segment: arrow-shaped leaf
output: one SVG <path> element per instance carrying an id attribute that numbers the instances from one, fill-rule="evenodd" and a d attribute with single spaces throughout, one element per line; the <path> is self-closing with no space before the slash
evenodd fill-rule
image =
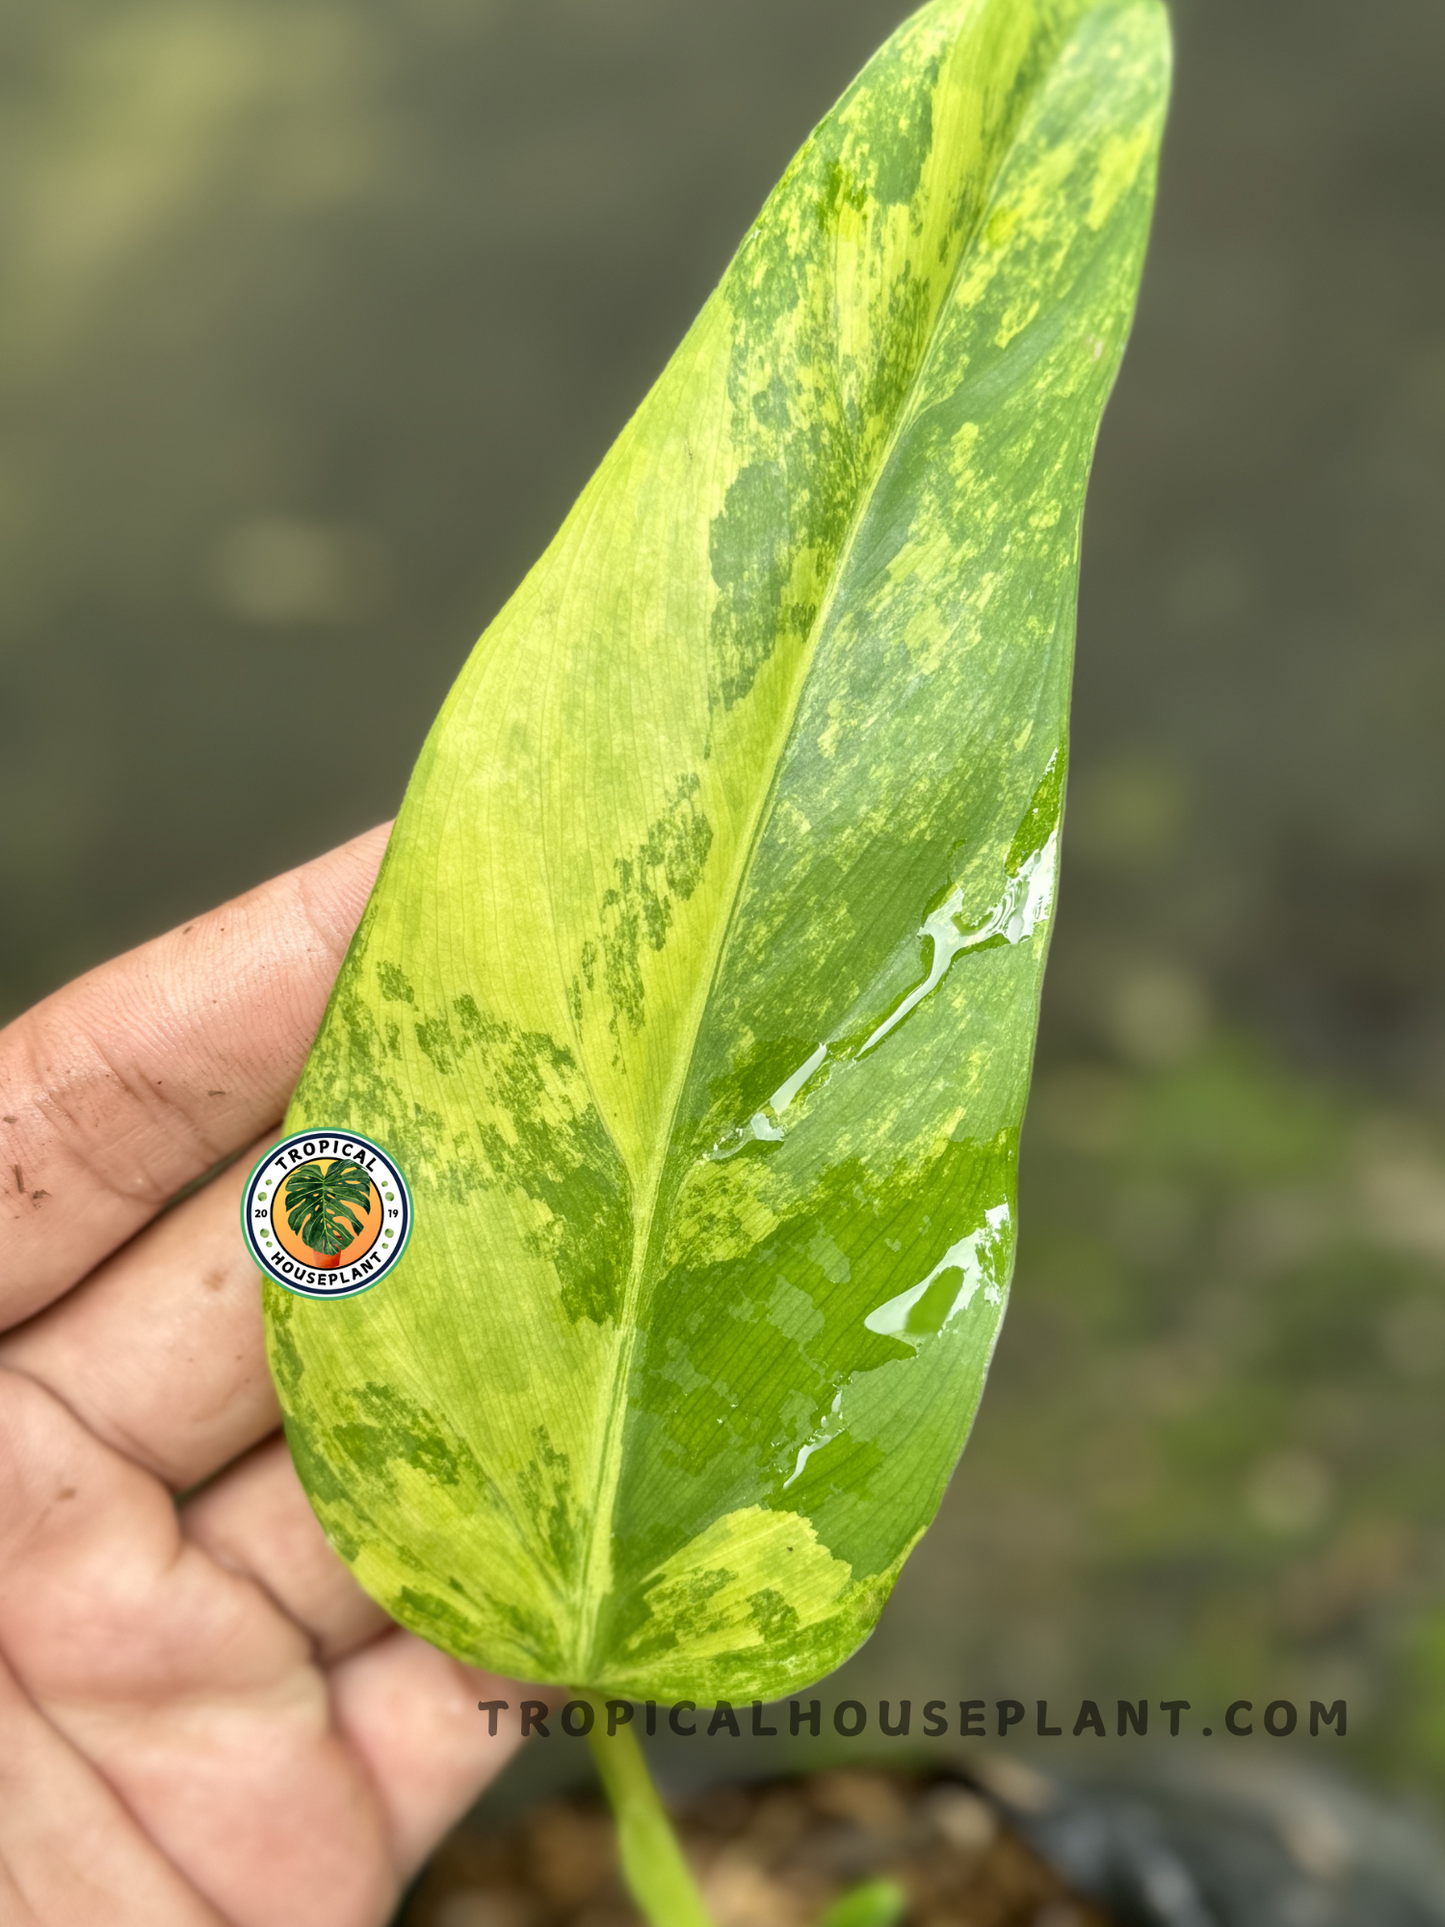
<path id="1" fill-rule="evenodd" d="M 969 1428 L 1002 1312 L 1014 1245 L 1017 1148 L 1056 873 L 1081 506 L 1094 437 L 1129 323 L 1148 219 L 1169 54 L 1157 0 L 936 0 L 897 32 L 798 155 L 692 330 L 537 566 L 476 648 L 428 741 L 286 1129 L 358 1128 L 398 1157 L 416 1196 L 408 1254 L 378 1291 L 333 1304 L 269 1295 L 272 1354 L 300 1472 L 334 1542 L 389 1611 L 447 1649 L 510 1673 L 640 1694 L 768 1698 L 826 1672 L 865 1637 L 908 1551 L 930 1519 Z"/>

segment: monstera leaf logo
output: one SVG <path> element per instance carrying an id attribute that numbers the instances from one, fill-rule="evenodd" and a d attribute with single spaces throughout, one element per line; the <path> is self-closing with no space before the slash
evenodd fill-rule
<path id="1" fill-rule="evenodd" d="M 313 1126 L 274 1143 L 253 1169 L 241 1199 L 241 1228 L 248 1250 L 266 1277 L 284 1291 L 317 1299 L 348 1297 L 371 1289 L 397 1265 L 407 1247 L 412 1226 L 412 1199 L 403 1171 L 383 1147 L 351 1129 Z"/>
<path id="2" fill-rule="evenodd" d="M 347 1159 L 336 1159 L 325 1165 L 317 1161 L 300 1164 L 287 1177 L 284 1188 L 287 1219 L 292 1231 L 318 1256 L 316 1263 L 327 1269 L 338 1265 L 340 1255 L 364 1229 L 361 1214 L 368 1212 L 371 1202 L 371 1180 L 361 1166 Z"/>

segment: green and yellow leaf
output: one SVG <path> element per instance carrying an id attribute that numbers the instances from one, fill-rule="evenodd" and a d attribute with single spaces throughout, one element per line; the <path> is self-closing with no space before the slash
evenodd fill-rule
<path id="1" fill-rule="evenodd" d="M 796 157 L 696 323 L 538 564 L 474 650 L 427 742 L 286 1129 L 357 1128 L 396 1155 L 415 1194 L 415 1228 L 406 1256 L 378 1291 L 328 1304 L 267 1291 L 271 1354 L 298 1468 L 330 1537 L 388 1611 L 446 1649 L 508 1673 L 640 1695 L 769 1698 L 828 1672 L 864 1639 L 964 1446 L 1004 1308 L 1015 1240 L 1017 1148 L 1055 887 L 1082 502 L 1098 421 L 1124 346 L 1146 237 L 1169 60 L 1158 0 L 935 0 L 898 30 Z"/>

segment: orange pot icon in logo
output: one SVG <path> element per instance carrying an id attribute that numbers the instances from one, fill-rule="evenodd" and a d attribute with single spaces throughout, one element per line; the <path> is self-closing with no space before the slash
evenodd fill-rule
<path id="1" fill-rule="evenodd" d="M 319 1269 L 338 1268 L 347 1249 L 362 1236 L 371 1210 L 373 1189 L 370 1178 L 360 1165 L 341 1157 L 326 1163 L 317 1161 L 298 1165 L 287 1176 L 284 1186 L 284 1207 L 288 1224 L 307 1249 L 311 1262 Z"/>

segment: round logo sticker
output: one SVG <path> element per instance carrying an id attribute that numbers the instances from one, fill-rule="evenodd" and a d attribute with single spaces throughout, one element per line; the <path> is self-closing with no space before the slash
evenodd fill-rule
<path id="1" fill-rule="evenodd" d="M 378 1144 L 352 1131 L 313 1130 L 292 1135 L 272 1147 L 251 1172 L 242 1198 L 242 1227 L 249 1250 L 264 1274 L 284 1289 L 311 1298 L 345 1298 L 375 1286 L 400 1259 L 413 1226 L 410 1192 L 396 1163 Z"/>

